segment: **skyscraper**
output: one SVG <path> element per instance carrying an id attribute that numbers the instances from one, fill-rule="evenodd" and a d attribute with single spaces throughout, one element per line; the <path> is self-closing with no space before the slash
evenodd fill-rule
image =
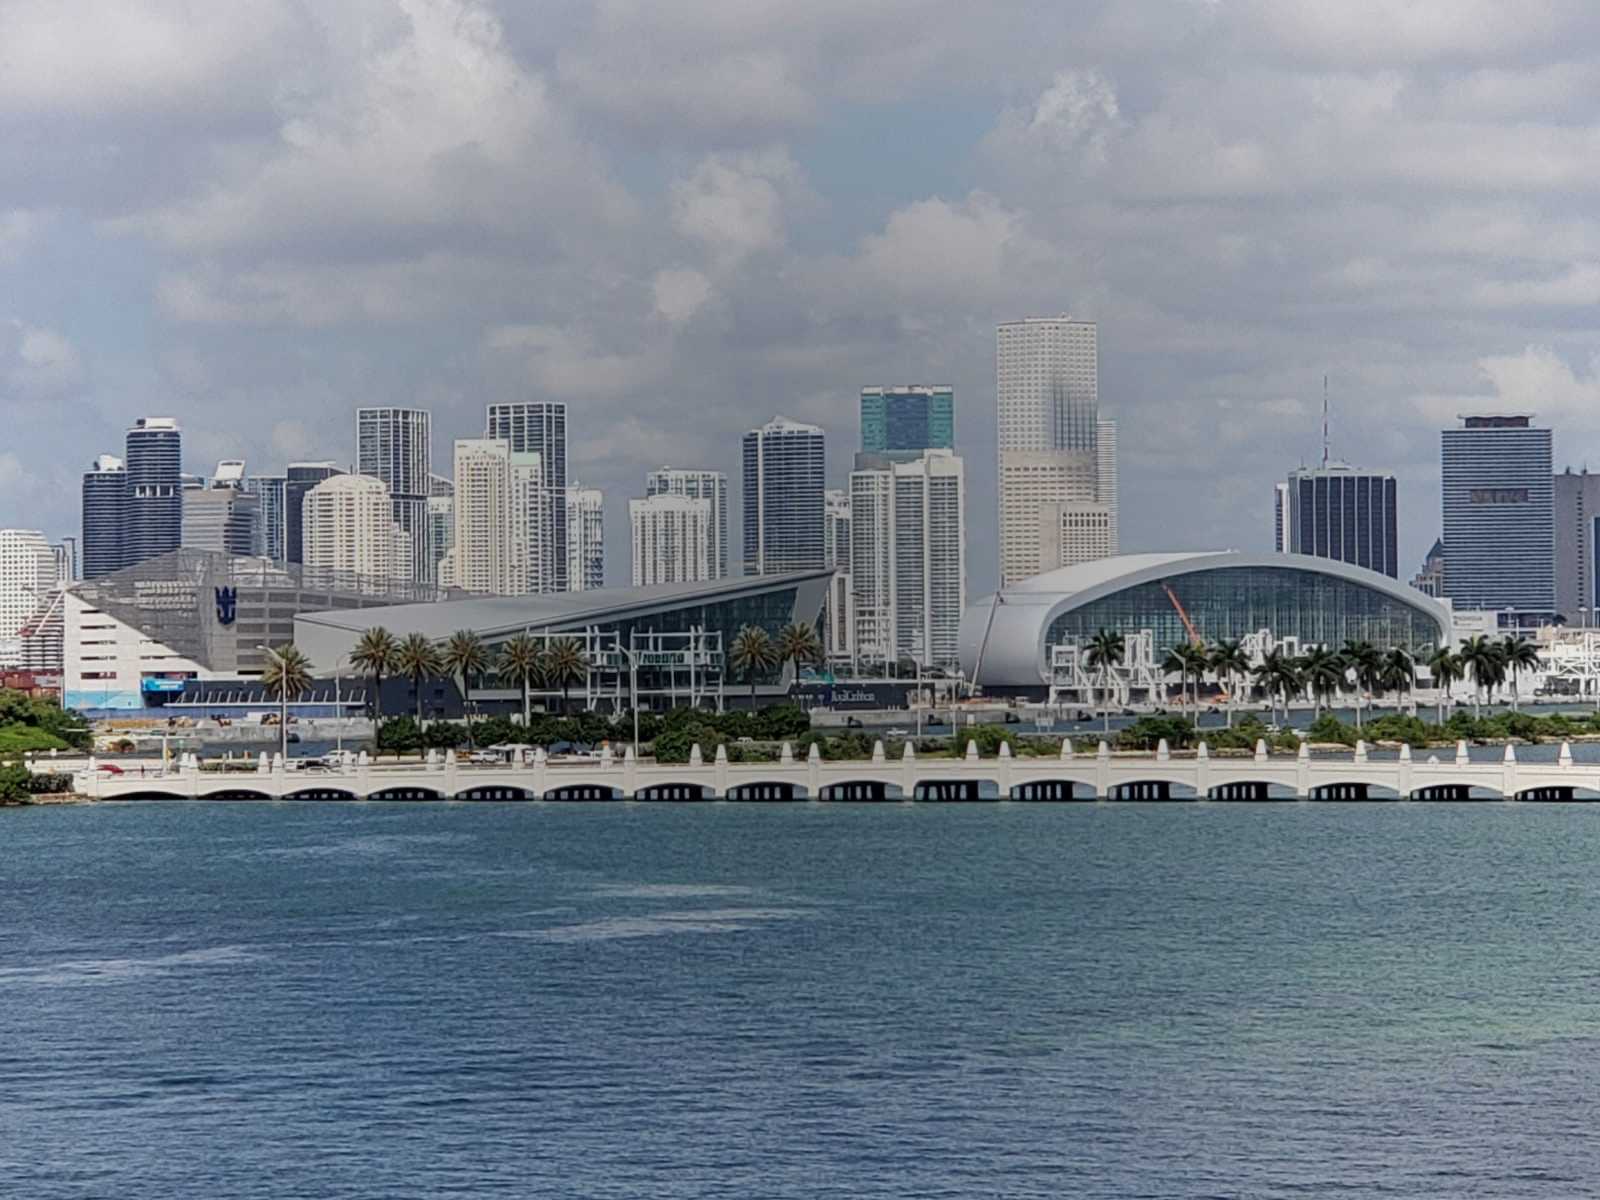
<path id="1" fill-rule="evenodd" d="M 863 387 L 860 397 L 861 450 L 872 453 L 910 453 L 913 457 L 922 450 L 932 448 L 954 449 L 953 389 L 948 386 Z"/>
<path id="2" fill-rule="evenodd" d="M 711 502 L 713 514 L 712 545 L 712 578 L 721 579 L 729 575 L 728 481 L 725 474 L 717 471 L 663 467 L 649 473 L 646 480 L 646 497 L 664 494 L 706 499 Z"/>
<path id="3" fill-rule="evenodd" d="M 629 504 L 633 586 L 640 587 L 707 580 L 711 578 L 712 533 L 715 523 L 711 499 L 690 497 L 679 493 L 662 492 L 642 499 L 630 499 Z"/>
<path id="4" fill-rule="evenodd" d="M 1392 474 L 1360 471 L 1340 462 L 1313 468 L 1301 468 L 1290 472 L 1284 485 L 1275 492 L 1275 504 L 1280 507 L 1274 522 L 1282 527 L 1283 552 L 1305 554 L 1346 562 L 1398 578 L 1396 480 Z"/>
<path id="5" fill-rule="evenodd" d="M 278 563 L 287 562 L 286 543 L 286 476 L 254 475 L 244 478 L 243 490 L 257 500 L 256 540 L 252 554 L 269 558 Z"/>
<path id="6" fill-rule="evenodd" d="M 414 540 L 394 520 L 391 497 L 380 479 L 360 474 L 337 474 L 326 479 L 306 492 L 302 504 L 303 530 L 303 565 L 309 570 L 331 572 L 347 581 L 341 586 L 359 586 L 360 579 L 399 580 L 415 578 L 409 557 Z"/>
<path id="7" fill-rule="evenodd" d="M 854 660 L 854 611 L 850 571 L 851 553 L 851 503 L 848 489 L 828 489 L 825 494 L 825 527 L 824 555 L 826 564 L 834 570 L 829 586 L 823 612 L 822 637 L 824 651 L 829 662 L 849 662 Z"/>
<path id="8" fill-rule="evenodd" d="M 548 497 L 548 527 L 540 542 L 546 558 L 539 571 L 543 591 L 563 591 L 568 589 L 568 557 L 566 404 L 559 402 L 514 402 L 487 405 L 486 438 L 506 440 L 512 453 L 534 453 L 540 456 L 543 474 L 543 485 Z"/>
<path id="9" fill-rule="evenodd" d="M 433 558 L 428 543 L 427 499 L 430 493 L 431 419 L 427 410 L 392 407 L 358 408 L 357 413 L 357 472 L 379 479 L 389 489 L 395 522 L 410 540 L 409 557 L 417 582 L 432 582 Z"/>
<path id="10" fill-rule="evenodd" d="M 127 494 L 123 525 L 123 550 L 121 566 L 130 566 L 180 547 L 182 536 L 182 507 L 181 434 L 176 420 L 164 417 L 140 417 L 127 432 L 125 461 Z"/>
<path id="11" fill-rule="evenodd" d="M 451 478 L 432 473 L 429 480 L 429 495 L 427 503 L 430 553 L 433 559 L 434 577 L 437 581 L 442 578 L 439 574 L 440 565 L 454 543 L 454 484 Z"/>
<path id="12" fill-rule="evenodd" d="M 309 491 L 324 481 L 343 472 L 333 461 L 289 463 L 286 469 L 284 488 L 284 534 L 285 562 L 300 563 L 305 561 L 303 554 L 303 500 Z"/>
<path id="13" fill-rule="evenodd" d="M 824 566 L 824 509 L 825 473 L 824 435 L 822 429 L 777 416 L 770 423 L 743 436 L 743 572 L 748 575 L 815 569 Z"/>
<path id="14" fill-rule="evenodd" d="M 518 595 L 550 590 L 543 572 L 549 560 L 543 540 L 549 530 L 549 499 L 539 454 L 513 452 L 504 439 L 458 439 L 454 447 L 454 543 L 441 561 L 442 583 L 486 595 Z"/>
<path id="15" fill-rule="evenodd" d="M 958 661 L 958 632 L 966 598 L 963 460 L 946 450 L 930 450 L 914 461 L 902 462 L 862 453 L 851 476 L 851 579 L 855 625 L 854 652 L 861 660 L 891 664 L 907 657 L 926 666 L 951 666 Z"/>
<path id="16" fill-rule="evenodd" d="M 602 490 L 584 487 L 576 481 L 567 488 L 566 501 L 568 562 L 566 575 L 568 591 L 596 590 L 605 587 L 604 510 L 604 496 Z"/>
<path id="17" fill-rule="evenodd" d="M 0 666 L 15 667 L 22 666 L 24 656 L 21 636 L 24 629 L 40 610 L 46 606 L 57 583 L 56 557 L 42 532 L 28 530 L 0 529 Z"/>
<path id="18" fill-rule="evenodd" d="M 244 557 L 254 554 L 258 545 L 259 500 L 257 496 L 238 488 L 214 486 L 200 489 L 186 489 L 183 493 L 183 547 Z"/>
<path id="19" fill-rule="evenodd" d="M 65 585 L 80 580 L 79 555 L 79 539 L 68 535 L 58 543 L 53 543 L 51 548 L 55 558 L 58 583 Z"/>
<path id="20" fill-rule="evenodd" d="M 997 332 L 997 414 L 998 418 L 1001 586 L 1060 565 L 1044 557 L 1045 505 L 1086 502 L 1105 505 L 1104 523 L 1110 531 L 1109 554 L 1118 550 L 1115 426 L 1099 414 L 1097 325 L 1064 317 L 1034 318 L 999 325 Z"/>
<path id="21" fill-rule="evenodd" d="M 1528 415 L 1465 416 L 1462 427 L 1441 432 L 1444 565 L 1442 594 L 1460 610 L 1513 611 L 1533 618 L 1555 612 L 1552 438 L 1550 429 L 1534 428 Z"/>
<path id="22" fill-rule="evenodd" d="M 1554 549 L 1556 610 L 1570 626 L 1593 627 L 1600 624 L 1600 508 L 1600 473 L 1573 472 L 1570 467 L 1554 477 Z"/>
<path id="23" fill-rule="evenodd" d="M 119 569 L 123 564 L 123 526 L 127 500 L 127 478 L 123 459 L 110 455 L 100 455 L 82 479 L 82 575 L 85 580 L 98 579 Z"/>

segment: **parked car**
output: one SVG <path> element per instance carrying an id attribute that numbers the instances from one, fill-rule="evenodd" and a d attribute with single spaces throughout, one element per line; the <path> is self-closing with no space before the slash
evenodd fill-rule
<path id="1" fill-rule="evenodd" d="M 885 730 L 885 736 L 892 738 L 905 738 L 910 735 L 906 729 L 898 727 L 893 727 Z"/>
<path id="2" fill-rule="evenodd" d="M 102 762 L 98 764 L 98 769 L 103 772 L 113 775 L 121 775 L 125 773 L 123 768 L 115 764 L 107 762 Z"/>

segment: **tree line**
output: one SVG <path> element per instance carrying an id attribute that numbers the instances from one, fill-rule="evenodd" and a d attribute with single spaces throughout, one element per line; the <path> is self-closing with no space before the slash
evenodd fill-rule
<path id="1" fill-rule="evenodd" d="M 1349 640 L 1337 651 L 1318 645 L 1295 657 L 1274 648 L 1253 665 L 1239 640 L 1223 640 L 1211 645 L 1199 639 L 1172 647 L 1162 661 L 1162 671 L 1179 677 L 1180 706 L 1189 706 L 1192 682 L 1193 708 L 1198 711 L 1201 687 L 1209 677 L 1227 693 L 1228 725 L 1232 725 L 1234 699 L 1242 683 L 1266 695 L 1275 721 L 1281 698 L 1286 721 L 1291 700 L 1303 695 L 1312 700 L 1316 716 L 1347 691 L 1353 696 L 1357 730 L 1361 728 L 1363 695 L 1371 695 L 1374 705 L 1385 696 L 1394 696 L 1397 709 L 1416 685 L 1417 656 L 1398 646 L 1384 652 L 1365 640 Z M 1479 714 L 1485 694 L 1492 705 L 1495 690 L 1510 683 L 1513 708 L 1517 707 L 1520 674 L 1539 668 L 1538 650 L 1529 642 L 1519 638 L 1494 639 L 1480 635 L 1467 640 L 1457 652 L 1446 646 L 1433 647 L 1422 659 L 1439 690 L 1438 721 L 1442 725 L 1449 686 L 1470 677 L 1475 684 L 1475 701 Z M 1084 663 L 1099 680 L 1103 713 L 1109 728 L 1109 700 L 1114 672 L 1125 662 L 1126 644 L 1123 634 L 1101 628 L 1088 640 Z"/>
<path id="2" fill-rule="evenodd" d="M 423 727 L 423 684 L 431 679 L 449 678 L 459 684 L 466 714 L 466 743 L 475 746 L 471 700 L 473 685 L 491 670 L 499 681 L 520 687 L 524 729 L 531 727 L 533 690 L 560 690 L 563 709 L 569 707 L 571 686 L 587 679 L 590 663 L 581 641 L 570 637 L 548 639 L 521 632 L 504 641 L 496 653 L 475 631 L 459 630 L 441 643 L 415 632 L 400 640 L 382 626 L 365 629 L 347 658 L 353 668 L 372 679 L 368 711 L 380 727 L 384 720 L 381 685 L 385 678 L 408 678 L 416 692 L 415 726 Z M 758 681 L 779 666 L 792 661 L 797 674 L 802 663 L 820 663 L 824 654 L 814 626 L 798 622 L 785 626 L 775 637 L 758 625 L 744 625 L 733 638 L 728 654 L 729 665 L 747 681 L 753 705 Z M 262 675 L 267 692 L 282 701 L 304 693 L 313 681 L 308 657 L 292 644 L 277 649 Z"/>

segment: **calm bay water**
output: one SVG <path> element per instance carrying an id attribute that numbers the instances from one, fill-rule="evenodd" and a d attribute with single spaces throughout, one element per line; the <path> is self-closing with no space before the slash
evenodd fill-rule
<path id="1" fill-rule="evenodd" d="M 508 1196 L 665 1197 L 1423 1196 L 1570 1197 L 1600 1188 L 1600 881 L 1600 807 L 1524 805 L 1028 806 L 146 805 L 0 811 L 0 1193 L 31 1198 Z"/>

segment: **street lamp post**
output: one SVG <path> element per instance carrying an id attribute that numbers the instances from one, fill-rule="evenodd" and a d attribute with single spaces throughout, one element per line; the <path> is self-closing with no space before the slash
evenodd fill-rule
<path id="1" fill-rule="evenodd" d="M 285 771 L 288 769 L 287 712 L 287 694 L 286 681 L 282 675 L 284 661 L 281 655 L 266 645 L 258 645 L 257 649 L 268 655 L 280 667 L 280 752 Z"/>
<path id="2" fill-rule="evenodd" d="M 637 683 L 637 660 L 635 651 L 630 648 L 622 646 L 619 640 L 617 645 L 618 651 L 627 657 L 630 669 L 630 706 L 632 710 L 633 734 L 633 749 L 636 759 L 640 756 L 639 739 L 639 717 Z"/>

